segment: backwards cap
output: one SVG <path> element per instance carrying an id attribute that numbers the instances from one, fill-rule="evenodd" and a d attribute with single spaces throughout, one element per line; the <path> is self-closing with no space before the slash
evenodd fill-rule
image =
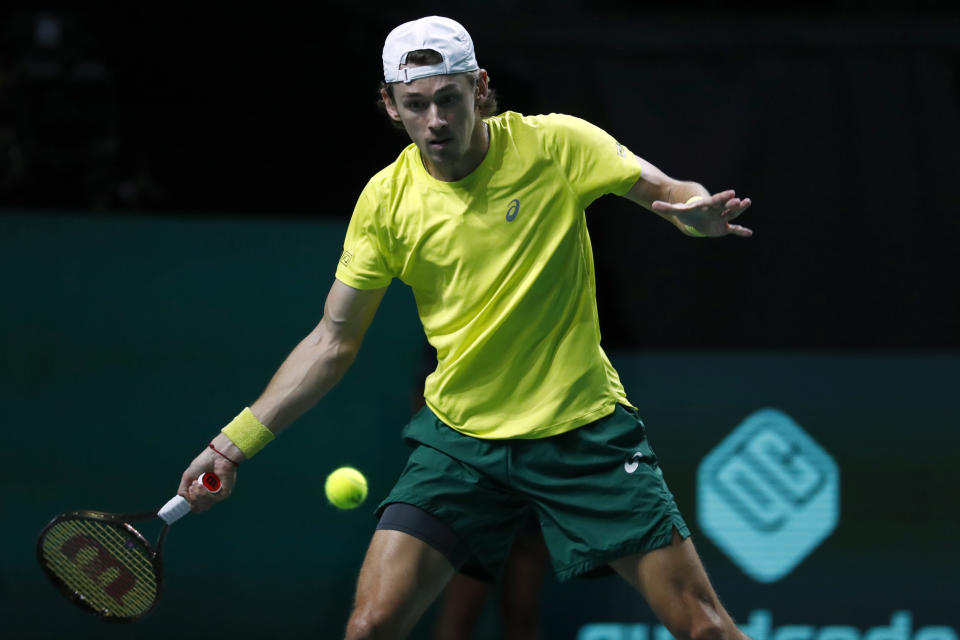
<path id="1" fill-rule="evenodd" d="M 388 83 L 401 82 L 409 83 L 416 79 L 429 76 L 461 73 L 479 69 L 476 59 L 472 40 L 469 34 L 462 25 L 452 19 L 436 16 L 430 16 L 402 24 L 391 31 L 384 44 L 383 55 L 384 81 Z M 430 48 L 436 51 L 442 56 L 442 62 L 436 64 L 399 69 L 406 63 L 408 52 Z"/>

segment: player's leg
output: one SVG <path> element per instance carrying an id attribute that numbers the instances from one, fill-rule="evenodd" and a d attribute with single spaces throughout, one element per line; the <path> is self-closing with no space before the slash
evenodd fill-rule
<path id="1" fill-rule="evenodd" d="M 504 471 L 503 461 L 509 452 L 497 441 L 485 442 L 461 434 L 443 423 L 426 408 L 414 417 L 403 430 L 404 440 L 414 448 L 400 477 L 379 508 L 380 522 L 361 572 L 355 608 L 347 631 L 350 638 L 404 637 L 458 569 L 464 568 L 485 577 L 496 575 L 509 552 L 510 536 L 503 533 L 513 531 L 523 513 L 524 503 L 520 497 L 503 489 L 503 481 L 494 477 Z"/>
<path id="2" fill-rule="evenodd" d="M 540 637 L 540 623 L 539 616 L 542 585 L 549 562 L 549 555 L 539 531 L 535 534 L 525 534 L 533 540 L 528 540 L 519 546 L 515 546 L 507 562 L 503 585 L 503 593 L 500 605 L 505 640 L 534 640 Z"/>
<path id="3" fill-rule="evenodd" d="M 539 637 L 539 617 L 541 590 L 546 571 L 549 564 L 549 555 L 536 518 L 531 516 L 524 523 L 516 535 L 505 565 L 499 600 L 503 638 L 507 640 L 534 640 Z M 476 636 L 477 626 L 491 583 L 470 576 L 464 573 L 457 573 L 446 588 L 434 630 L 433 640 L 470 640 Z"/>
<path id="4" fill-rule="evenodd" d="M 539 615 L 542 586 L 549 563 L 549 554 L 538 524 L 535 519 L 526 523 L 516 537 L 505 567 L 502 597 L 500 603 L 501 616 L 503 623 L 503 636 L 505 640 L 535 640 L 540 637 Z"/>
<path id="5" fill-rule="evenodd" d="M 674 530 L 671 545 L 640 554 L 631 555 L 611 562 L 613 568 L 644 596 L 656 615 L 677 640 L 743 640 L 747 638 L 735 624 L 718 599 L 697 554 L 690 538 L 684 539 Z"/>
<path id="6" fill-rule="evenodd" d="M 445 555 L 422 540 L 401 531 L 379 528 L 374 534 L 359 575 L 354 608 L 347 626 L 346 636 L 347 640 L 401 638 L 407 636 L 456 571 Z"/>
<path id="7" fill-rule="evenodd" d="M 689 531 L 666 484 L 660 464 L 646 434 L 645 427 L 634 409 L 617 405 L 613 414 L 562 435 L 522 444 L 530 450 L 516 454 L 513 475 L 535 502 L 560 582 L 611 566 L 644 595 L 657 615 L 678 640 L 745 640 L 716 596 L 689 538 Z"/>
<path id="8" fill-rule="evenodd" d="M 476 628 L 490 584 L 458 572 L 446 587 L 433 631 L 433 640 L 472 640 L 475 636 Z"/>

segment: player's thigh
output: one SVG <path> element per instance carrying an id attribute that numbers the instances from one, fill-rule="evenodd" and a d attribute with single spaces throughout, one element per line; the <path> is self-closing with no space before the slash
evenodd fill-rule
<path id="1" fill-rule="evenodd" d="M 440 421 L 429 409 L 425 407 L 404 429 L 404 438 L 413 448 L 402 473 L 388 495 L 379 505 L 377 512 L 381 517 L 379 528 L 391 528 L 414 533 L 413 528 L 427 527 L 420 538 L 429 542 L 434 542 L 436 527 L 413 514 L 413 522 L 407 522 L 409 508 L 397 514 L 401 526 L 384 527 L 382 520 L 398 505 L 407 505 L 426 514 L 426 520 L 440 522 L 440 529 L 450 531 L 456 540 L 449 552 L 467 551 L 467 557 L 458 565 L 458 553 L 447 554 L 455 567 L 473 577 L 494 581 L 510 551 L 512 537 L 528 508 L 523 496 L 510 488 L 507 461 L 510 455 L 510 444 L 495 440 L 483 440 L 463 435 Z"/>
<path id="2" fill-rule="evenodd" d="M 436 617 L 432 636 L 433 640 L 468 640 L 474 638 L 477 624 L 483 610 L 490 584 L 461 573 L 456 573 L 448 584 L 442 598 L 442 603 Z"/>
<path id="3" fill-rule="evenodd" d="M 627 556 L 611 562 L 610 566 L 644 596 L 653 611 L 676 638 L 704 637 L 744 638 L 720 603 L 690 538 L 683 539 L 675 530 L 671 544 L 645 553 Z"/>
<path id="4" fill-rule="evenodd" d="M 454 568 L 444 555 L 420 539 L 397 530 L 376 530 L 363 563 L 358 581 L 354 610 L 348 628 L 348 637 L 363 637 L 374 632 L 389 632 L 389 637 L 404 638 L 454 575 Z"/>
<path id="5" fill-rule="evenodd" d="M 512 617 L 518 615 L 534 615 L 538 612 L 543 582 L 550 565 L 550 557 L 539 526 L 531 527 L 526 523 L 516 537 L 506 564 L 502 587 L 503 591 L 502 608 L 505 617 Z"/>

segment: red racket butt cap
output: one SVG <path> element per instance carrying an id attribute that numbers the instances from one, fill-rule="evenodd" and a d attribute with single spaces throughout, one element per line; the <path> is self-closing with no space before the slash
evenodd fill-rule
<path id="1" fill-rule="evenodd" d="M 210 493 L 217 493 L 221 491 L 222 485 L 220 479 L 215 473 L 210 472 L 206 472 L 201 474 L 198 480 Z"/>

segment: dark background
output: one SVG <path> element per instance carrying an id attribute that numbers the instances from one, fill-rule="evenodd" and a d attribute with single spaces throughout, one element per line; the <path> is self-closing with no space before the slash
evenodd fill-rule
<path id="1" fill-rule="evenodd" d="M 958 504 L 956 391 L 960 382 L 956 191 L 960 122 L 960 15 L 952 3 L 792 3 L 757 12 L 744 3 L 509 2 L 382 5 L 336 2 L 281 9 L 142 4 L 72 12 L 0 11 L 0 379 L 6 437 L 0 451 L 0 615 L 11 638 L 92 637 L 337 637 L 346 619 L 356 574 L 373 525 L 372 506 L 387 493 L 406 457 L 399 436 L 422 373 L 422 337 L 409 289 L 392 286 L 352 371 L 320 405 L 245 469 L 236 497 L 207 516 L 186 518 L 169 536 L 165 598 L 156 612 L 133 628 L 104 625 L 61 601 L 35 564 L 32 549 L 37 532 L 52 514 L 79 508 L 134 512 L 161 504 L 174 491 L 182 469 L 216 429 L 257 396 L 284 355 L 319 319 L 354 200 L 370 176 L 395 158 L 407 141 L 375 108 L 382 39 L 399 22 L 437 12 L 468 26 L 503 107 L 528 113 L 559 111 L 587 118 L 669 174 L 755 199 L 741 221 L 757 231 L 753 239 L 687 239 L 659 218 L 617 198 L 602 198 L 588 212 L 596 259 L 604 345 L 646 421 L 670 483 L 720 594 L 739 621 L 758 609 L 773 611 L 773 625 L 845 625 L 861 630 L 889 624 L 893 611 L 911 610 L 915 626 L 960 624 L 956 610 Z M 771 586 L 750 581 L 699 529 L 695 518 L 698 462 L 749 414 L 765 406 L 786 411 L 838 462 L 842 512 L 837 530 L 789 575 Z M 654 624 L 650 613 L 620 581 L 547 584 L 541 611 L 547 638 L 573 638 L 589 623 Z M 324 503 L 322 477 L 341 463 L 360 467 L 371 481 L 370 499 L 362 508 L 341 514 Z M 497 637 L 497 613 L 490 601 L 479 638 Z M 414 637 L 427 637 L 429 614 Z"/>
<path id="2" fill-rule="evenodd" d="M 611 347 L 937 348 L 959 346 L 960 307 L 953 296 L 958 269 L 953 240 L 958 230 L 955 151 L 960 143 L 960 13 L 952 2 L 822 2 L 777 4 L 777 9 L 753 10 L 748 3 L 535 2 L 443 3 L 443 12 L 467 24 L 503 108 L 529 113 L 566 112 L 591 120 L 672 176 L 700 181 L 713 191 L 732 187 L 755 203 L 741 221 L 757 231 L 753 240 L 691 241 L 624 200 L 604 197 L 590 209 L 605 343 Z M 367 178 L 394 159 L 408 139 L 391 128 L 375 106 L 382 40 L 401 21 L 440 11 L 436 4 L 324 2 L 269 11 L 259 6 L 173 8 L 153 3 L 68 12 L 7 11 L 3 17 L 0 98 L 0 207 L 9 212 L 69 211 L 119 216 L 214 216 L 346 220 Z"/>

